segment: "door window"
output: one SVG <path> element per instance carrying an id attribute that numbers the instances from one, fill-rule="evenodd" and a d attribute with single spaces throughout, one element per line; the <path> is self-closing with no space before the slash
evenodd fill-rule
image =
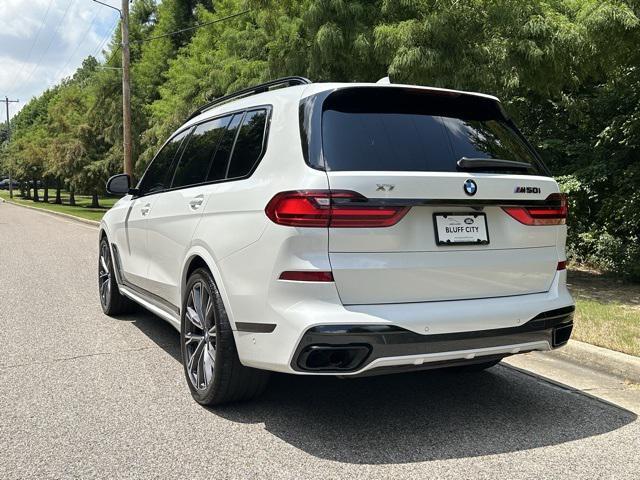
<path id="1" fill-rule="evenodd" d="M 203 183 L 207 181 L 207 175 L 214 155 L 221 139 L 225 133 L 232 116 L 226 116 L 198 125 L 188 140 L 183 152 L 176 170 L 172 184 L 172 188 L 183 187 Z"/>
<path id="2" fill-rule="evenodd" d="M 175 167 L 174 160 L 183 140 L 190 131 L 186 130 L 175 136 L 165 144 L 152 161 L 141 180 L 138 188 L 141 195 L 145 195 L 159 192 L 164 190 L 169 187 Z"/>

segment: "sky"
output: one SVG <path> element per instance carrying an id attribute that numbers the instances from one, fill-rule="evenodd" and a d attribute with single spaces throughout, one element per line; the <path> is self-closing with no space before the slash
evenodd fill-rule
<path id="1" fill-rule="evenodd" d="M 102 58 L 101 50 L 107 47 L 113 31 L 117 26 L 119 15 L 116 11 L 89 0 L 0 0 L 0 98 L 7 96 L 12 100 L 19 99 L 19 103 L 9 104 L 11 117 L 31 99 L 57 83 L 63 78 L 73 73 L 89 54 Z M 5 106 L 0 104 L 0 122 L 5 120 Z M 102 0 L 116 7 L 120 6 L 119 0 Z"/>

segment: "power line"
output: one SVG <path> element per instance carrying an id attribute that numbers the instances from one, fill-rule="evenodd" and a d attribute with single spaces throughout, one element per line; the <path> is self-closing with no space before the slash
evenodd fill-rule
<path id="1" fill-rule="evenodd" d="M 20 76 L 26 65 L 30 59 L 34 48 L 41 33 L 46 24 L 47 18 L 50 10 L 54 0 L 50 0 L 41 24 L 31 45 L 26 59 L 22 65 L 18 73 L 15 77 L 9 89 L 10 92 L 15 85 L 16 81 L 18 81 Z"/>
<path id="2" fill-rule="evenodd" d="M 206 22 L 182 29 L 160 35 L 138 40 L 132 40 L 132 43 L 142 43 L 148 41 L 162 38 L 175 35 L 181 33 L 199 28 L 213 24 L 249 13 L 250 11 L 248 8 L 247 10 L 226 16 L 212 21 Z"/>
<path id="3" fill-rule="evenodd" d="M 105 62 L 105 65 L 108 65 L 114 57 L 119 51 L 122 45 L 118 44 L 115 49 L 111 52 L 109 59 Z"/>
<path id="4" fill-rule="evenodd" d="M 71 61 L 78 50 L 83 43 L 84 40 L 96 21 L 97 14 L 98 13 L 94 11 L 92 20 L 88 27 L 83 34 L 81 38 L 77 44 L 75 48 L 61 69 L 58 70 L 53 78 L 58 78 L 59 74 L 64 72 L 65 69 Z"/>
<path id="5" fill-rule="evenodd" d="M 62 24 L 68 13 L 71 6 L 76 0 L 70 0 L 61 18 L 58 23 L 58 25 L 51 37 L 46 49 L 41 55 L 35 67 L 24 82 L 26 85 L 33 75 L 38 69 L 40 67 L 40 63 L 44 57 L 48 52 Z"/>
<path id="6" fill-rule="evenodd" d="M 119 17 L 113 24 L 109 30 L 109 32 L 94 51 L 92 56 L 96 57 L 97 59 L 97 55 L 102 51 L 102 49 L 106 43 L 112 36 L 116 28 L 119 21 Z"/>
<path id="7" fill-rule="evenodd" d="M 226 16 L 221 18 L 206 22 L 182 29 L 166 33 L 161 35 L 149 37 L 144 39 L 132 40 L 131 39 L 130 43 L 140 44 L 145 42 L 179 34 L 181 33 L 217 23 L 240 16 L 248 13 L 252 10 L 247 9 L 247 10 Z M 115 49 L 111 53 L 108 60 L 105 62 L 105 66 L 109 64 L 119 50 L 122 45 L 117 45 Z"/>

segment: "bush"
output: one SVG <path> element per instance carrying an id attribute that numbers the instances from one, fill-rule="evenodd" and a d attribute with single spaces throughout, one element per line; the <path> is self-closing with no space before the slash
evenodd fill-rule
<path id="1" fill-rule="evenodd" d="M 603 271 L 615 273 L 629 280 L 640 281 L 640 238 L 622 238 L 614 236 L 606 232 L 590 231 L 569 236 L 567 247 L 568 257 L 573 261 L 584 264 Z"/>

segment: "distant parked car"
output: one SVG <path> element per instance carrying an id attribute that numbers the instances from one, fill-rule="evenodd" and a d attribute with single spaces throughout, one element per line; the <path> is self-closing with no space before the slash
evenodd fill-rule
<path id="1" fill-rule="evenodd" d="M 5 180 L 0 180 L 0 189 L 5 190 L 9 190 L 9 183 L 10 185 L 9 179 L 3 179 Z M 14 180 L 11 182 L 14 189 L 17 189 L 19 186 L 19 182 L 18 182 Z"/>
<path id="2" fill-rule="evenodd" d="M 107 191 L 124 195 L 104 217 L 100 226 L 99 285 L 101 305 L 107 315 L 124 313 L 132 300 L 171 323 L 181 334 L 182 357 L 188 386 L 198 403 L 215 404 L 254 397 L 265 387 L 267 370 L 302 375 L 356 376 L 446 367 L 475 372 L 496 365 L 503 357 L 537 350 L 548 351 L 566 344 L 572 331 L 574 303 L 566 286 L 566 199 L 547 168 L 504 111 L 498 99 L 489 95 L 407 85 L 328 83 L 312 84 L 301 78 L 287 78 L 233 94 L 200 108 L 162 147 L 134 189 L 125 174 L 110 178 Z"/>

